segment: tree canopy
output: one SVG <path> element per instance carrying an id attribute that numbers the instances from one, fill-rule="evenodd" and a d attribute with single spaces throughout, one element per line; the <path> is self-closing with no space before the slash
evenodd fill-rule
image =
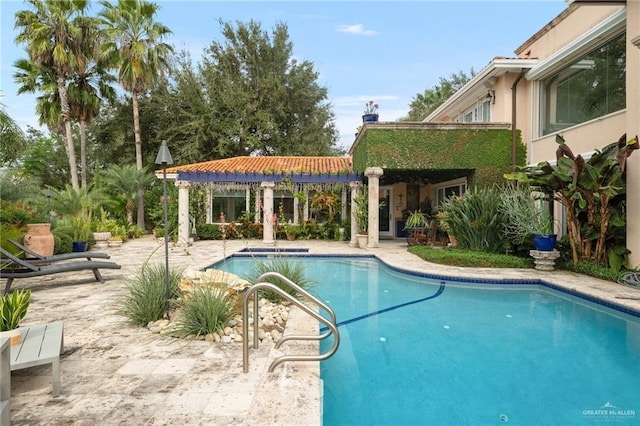
<path id="1" fill-rule="evenodd" d="M 472 68 L 468 76 L 463 70 L 456 73 L 452 73 L 449 78 L 439 77 L 439 83 L 421 93 L 416 94 L 409 105 L 410 110 L 407 116 L 401 119 L 401 121 L 422 121 L 442 104 L 477 74 Z"/>

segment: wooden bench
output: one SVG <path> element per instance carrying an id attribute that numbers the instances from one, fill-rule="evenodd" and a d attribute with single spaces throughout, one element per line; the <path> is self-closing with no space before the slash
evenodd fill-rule
<path id="1" fill-rule="evenodd" d="M 63 349 L 63 321 L 27 326 L 22 329 L 22 342 L 17 345 L 11 346 L 11 352 L 10 369 L 13 371 L 30 367 L 48 364 L 52 364 L 52 374 L 53 396 L 56 397 L 60 395 L 60 355 Z"/>

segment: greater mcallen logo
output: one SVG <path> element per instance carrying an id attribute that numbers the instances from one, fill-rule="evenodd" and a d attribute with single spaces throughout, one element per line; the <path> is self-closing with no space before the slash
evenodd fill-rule
<path id="1" fill-rule="evenodd" d="M 589 419 L 600 422 L 623 422 L 636 418 L 636 410 L 621 409 L 610 402 L 606 402 L 603 406 L 598 409 L 592 410 L 583 410 L 582 414 L 585 419 Z"/>

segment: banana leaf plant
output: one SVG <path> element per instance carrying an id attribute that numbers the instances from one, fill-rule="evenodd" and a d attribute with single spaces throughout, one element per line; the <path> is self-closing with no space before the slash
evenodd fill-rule
<path id="1" fill-rule="evenodd" d="M 590 260 L 602 265 L 613 255 L 626 255 L 624 232 L 626 224 L 624 212 L 626 195 L 625 171 L 627 159 L 633 151 L 639 148 L 638 135 L 628 141 L 624 134 L 617 142 L 612 143 L 597 151 L 586 161 L 580 154 L 575 157 L 562 136 L 555 137 L 559 147 L 556 153 L 557 161 L 555 167 L 545 161 L 533 166 L 522 167 L 518 172 L 505 175 L 506 179 L 526 182 L 534 189 L 549 194 L 566 208 L 567 230 L 574 266 L 581 260 Z M 611 266 L 621 266 L 621 262 L 610 262 Z M 621 228 L 622 232 L 611 227 Z"/>

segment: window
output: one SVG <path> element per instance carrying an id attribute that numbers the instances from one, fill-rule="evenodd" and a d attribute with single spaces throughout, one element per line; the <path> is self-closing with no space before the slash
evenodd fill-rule
<path id="1" fill-rule="evenodd" d="M 625 34 L 623 33 L 547 78 L 541 81 L 541 109 L 540 114 L 541 134 L 546 135 L 602 116 L 626 108 L 626 77 Z"/>
<path id="2" fill-rule="evenodd" d="M 482 98 L 479 99 L 474 107 L 461 114 L 459 121 L 464 122 L 491 122 L 491 99 Z"/>
<path id="3" fill-rule="evenodd" d="M 215 192 L 213 200 L 213 213 L 212 222 L 220 222 L 220 214 L 225 213 L 225 221 L 229 222 L 238 220 L 246 209 L 246 191 L 239 192 L 229 191 L 227 192 Z"/>
<path id="4" fill-rule="evenodd" d="M 454 195 L 459 196 L 463 195 L 466 190 L 466 179 L 465 178 L 452 182 L 448 182 L 444 185 L 436 187 L 437 199 L 437 204 L 438 206 L 444 202 L 448 198 Z"/>

